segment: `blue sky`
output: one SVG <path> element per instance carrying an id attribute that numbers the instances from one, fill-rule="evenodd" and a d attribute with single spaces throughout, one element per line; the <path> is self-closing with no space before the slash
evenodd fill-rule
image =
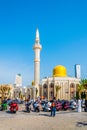
<path id="1" fill-rule="evenodd" d="M 82 78 L 87 78 L 87 60 L 86 62 L 87 56 L 87 1 L 85 0 L 0 0 L 0 83 L 14 83 L 16 74 L 21 73 L 23 78 L 23 84 L 26 85 L 31 84 L 32 80 L 33 80 L 34 66 L 34 56 L 33 47 L 35 40 L 35 35 L 37 26 L 38 27 L 40 34 L 40 41 L 42 45 L 43 48 L 41 52 L 41 78 L 48 76 L 52 76 L 52 72 L 53 68 L 57 65 L 63 65 L 67 68 L 67 72 L 69 76 L 74 76 L 74 65 L 76 64 L 80 64 L 81 66 L 81 74 Z"/>

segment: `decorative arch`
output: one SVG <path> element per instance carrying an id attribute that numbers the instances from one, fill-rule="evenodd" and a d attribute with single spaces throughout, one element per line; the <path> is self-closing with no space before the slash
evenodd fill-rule
<path id="1" fill-rule="evenodd" d="M 46 98 L 48 98 L 48 86 L 49 85 L 45 84 L 43 86 L 43 96 Z"/>
<path id="2" fill-rule="evenodd" d="M 76 84 L 72 83 L 70 85 L 70 99 L 73 99 L 75 96 L 75 92 L 76 94 L 75 89 L 75 85 Z"/>
<path id="3" fill-rule="evenodd" d="M 49 98 L 50 100 L 54 98 L 54 83 L 50 83 L 49 88 Z"/>

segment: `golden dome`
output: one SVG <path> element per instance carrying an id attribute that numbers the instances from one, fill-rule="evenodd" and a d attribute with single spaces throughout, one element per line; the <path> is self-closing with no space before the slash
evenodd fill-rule
<path id="1" fill-rule="evenodd" d="M 56 77 L 63 77 L 67 76 L 67 71 L 65 67 L 61 65 L 56 66 L 53 70 L 53 76 Z"/>

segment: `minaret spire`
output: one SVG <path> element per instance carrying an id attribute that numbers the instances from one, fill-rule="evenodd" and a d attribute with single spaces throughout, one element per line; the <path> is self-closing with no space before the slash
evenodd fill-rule
<path id="1" fill-rule="evenodd" d="M 37 27 L 36 34 L 36 43 L 39 44 L 40 40 L 39 35 L 39 31 Z"/>
<path id="2" fill-rule="evenodd" d="M 36 34 L 36 39 L 39 39 L 39 31 L 37 27 Z"/>
<path id="3" fill-rule="evenodd" d="M 36 88 L 38 92 L 37 96 L 39 96 L 39 93 L 40 89 L 39 91 L 40 77 L 40 52 L 42 48 L 41 44 L 40 43 L 39 34 L 38 27 L 36 31 L 36 36 L 35 43 L 33 47 L 35 53 L 34 60 L 34 80 L 35 88 Z"/>

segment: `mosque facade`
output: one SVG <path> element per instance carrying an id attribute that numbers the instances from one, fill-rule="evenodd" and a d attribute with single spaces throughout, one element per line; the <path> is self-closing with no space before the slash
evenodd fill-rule
<path id="1" fill-rule="evenodd" d="M 53 76 L 45 78 L 44 77 L 41 81 L 41 88 L 40 95 L 43 95 L 43 97 L 48 99 L 49 100 L 53 99 L 53 97 L 56 97 L 56 99 L 64 99 L 68 100 L 72 99 L 76 97 L 77 88 L 80 83 L 80 79 L 79 79 L 75 77 L 71 77 L 67 76 L 67 70 L 64 66 L 60 65 L 56 66 L 53 70 Z"/>
<path id="2" fill-rule="evenodd" d="M 29 98 L 34 99 L 39 96 L 39 97 L 48 99 L 49 100 L 54 99 L 52 98 L 56 97 L 56 99 L 64 99 L 69 100 L 76 97 L 77 88 L 80 83 L 80 70 L 80 66 L 78 65 L 75 67 L 79 68 L 78 70 L 77 68 L 75 74 L 79 75 L 79 76 L 75 77 L 71 77 L 67 75 L 67 71 L 66 67 L 65 67 L 62 65 L 58 65 L 55 67 L 54 67 L 52 76 L 44 78 L 40 80 L 40 52 L 42 48 L 41 44 L 40 43 L 39 32 L 37 28 L 36 34 L 36 38 L 35 43 L 33 47 L 34 53 L 35 51 L 34 60 L 34 79 L 33 86 L 27 87 L 27 97 L 31 97 Z"/>

